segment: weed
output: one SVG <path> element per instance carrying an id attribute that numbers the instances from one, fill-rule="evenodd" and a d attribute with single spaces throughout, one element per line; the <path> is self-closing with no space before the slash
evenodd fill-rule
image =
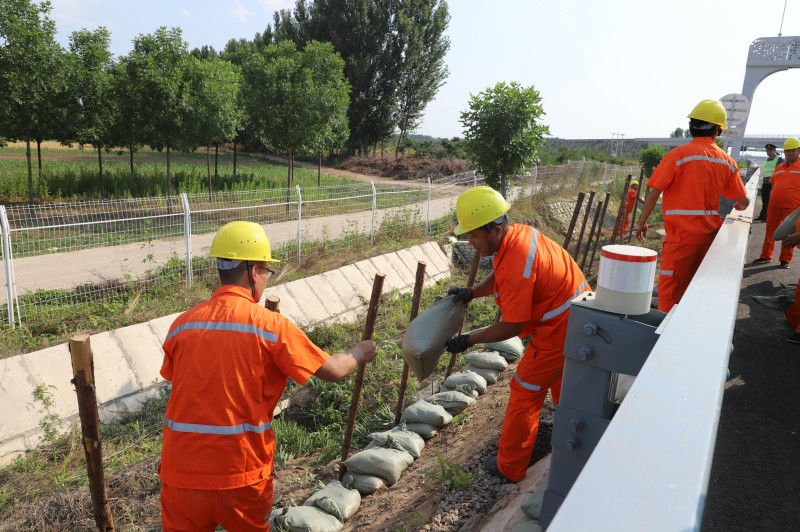
<path id="1" fill-rule="evenodd" d="M 472 473 L 466 470 L 460 465 L 446 459 L 438 452 L 435 458 L 437 462 L 435 468 L 425 473 L 427 479 L 437 484 L 444 484 L 447 491 L 450 491 L 471 488 L 475 480 L 479 474 L 478 472 Z"/>

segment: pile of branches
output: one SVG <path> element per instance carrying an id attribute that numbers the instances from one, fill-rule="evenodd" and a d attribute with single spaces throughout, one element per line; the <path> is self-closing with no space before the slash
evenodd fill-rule
<path id="1" fill-rule="evenodd" d="M 429 177 L 434 179 L 468 171 L 469 167 L 467 160 L 457 159 L 441 159 L 405 157 L 396 160 L 392 157 L 369 157 L 353 156 L 343 160 L 338 164 L 339 168 L 362 174 L 379 176 L 402 180 L 425 180 Z"/>

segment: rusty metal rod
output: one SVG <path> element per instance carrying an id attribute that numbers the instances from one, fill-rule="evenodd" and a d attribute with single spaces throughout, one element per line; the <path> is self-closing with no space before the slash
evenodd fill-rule
<path id="1" fill-rule="evenodd" d="M 410 313 L 410 322 L 414 320 L 418 314 L 424 282 L 425 276 L 426 263 L 422 261 L 418 261 L 413 295 Z M 404 359 L 403 369 L 398 396 L 398 400 L 395 412 L 395 424 L 399 423 L 402 414 L 409 373 L 409 367 Z"/>
<path id="2" fill-rule="evenodd" d="M 594 244 L 589 262 L 589 274 L 591 274 L 592 266 L 594 262 L 596 251 L 600 241 L 602 234 L 602 225 L 606 215 L 608 205 L 610 202 L 611 193 L 607 192 L 604 200 L 602 212 L 600 216 L 600 226 Z"/>
<path id="3" fill-rule="evenodd" d="M 567 232 L 563 246 L 564 250 L 568 250 L 568 246 L 570 242 L 583 202 L 585 194 L 584 192 L 579 192 L 573 213 Z"/>
<path id="4" fill-rule="evenodd" d="M 614 244 L 619 232 L 620 240 L 621 240 L 622 227 L 624 227 L 623 219 L 626 200 L 627 193 L 632 179 L 632 175 L 628 173 L 623 190 L 615 224 L 611 237 L 610 244 Z"/>
<path id="5" fill-rule="evenodd" d="M 589 235 L 587 239 L 587 243 L 580 266 L 581 270 L 583 271 L 586 263 L 591 245 L 595 235 L 595 231 L 598 230 L 597 228 L 600 217 L 600 213 L 603 208 L 604 204 L 601 202 L 595 206 L 595 212 L 590 231 Z"/>
<path id="6" fill-rule="evenodd" d="M 480 255 L 477 249 L 476 249 L 474 254 L 468 279 L 467 287 L 471 288 L 474 284 L 480 264 Z M 454 367 L 457 358 L 457 354 L 451 353 L 450 359 L 445 374 L 445 379 L 450 375 Z M 459 328 L 458 335 L 462 334 L 464 321 Z M 468 303 L 465 307 L 465 314 L 464 318 L 466 321 L 466 312 L 468 308 Z"/>
<path id="7" fill-rule="evenodd" d="M 588 220 L 592 206 L 594 201 L 595 191 L 590 191 L 590 192 L 580 230 L 578 239 L 576 243 L 575 254 L 574 252 L 573 259 L 577 262 L 580 251 Z"/>
<path id="8" fill-rule="evenodd" d="M 351 445 L 352 438 L 365 372 L 365 364 L 359 362 L 358 366 L 344 437 L 342 456 L 339 471 L 339 480 L 342 480 L 345 470 L 344 461 L 348 458 Z M 383 273 L 376 273 L 374 279 L 372 292 L 367 314 L 362 340 L 368 340 L 372 338 L 376 317 L 385 277 Z"/>
<path id="9" fill-rule="evenodd" d="M 631 224 L 630 229 L 630 233 L 628 236 L 628 243 L 632 240 L 635 233 L 636 214 L 641 195 L 644 188 L 644 168 L 640 168 L 640 173 L 639 182 L 640 184 L 638 188 L 636 200 L 633 207 Z"/>

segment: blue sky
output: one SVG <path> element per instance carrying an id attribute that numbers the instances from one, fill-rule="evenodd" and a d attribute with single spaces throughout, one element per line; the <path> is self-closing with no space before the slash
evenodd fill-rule
<path id="1" fill-rule="evenodd" d="M 550 133 L 561 138 L 609 138 L 618 133 L 627 138 L 666 136 L 677 127 L 686 127 L 686 115 L 699 100 L 741 92 L 749 46 L 756 38 L 778 36 L 785 0 L 742 1 L 674 0 L 659 3 L 641 0 L 449 0 L 451 19 L 448 33 L 452 45 L 446 60 L 451 74 L 428 110 L 418 133 L 444 137 L 461 136 L 459 113 L 467 109 L 469 98 L 500 81 L 532 85 L 540 91 Z M 104 26 L 110 29 L 114 54 L 126 55 L 136 34 L 151 33 L 161 25 L 181 27 L 190 48 L 208 44 L 220 50 L 230 38 L 251 38 L 270 24 L 274 10 L 293 7 L 295 1 L 279 0 L 52 0 L 59 41 L 66 47 L 71 31 Z M 800 68 L 771 75 L 756 90 L 746 134 L 800 134 L 800 106 L 792 102 L 800 87 Z M 800 36 L 800 0 L 788 0 L 782 30 L 784 36 Z"/>

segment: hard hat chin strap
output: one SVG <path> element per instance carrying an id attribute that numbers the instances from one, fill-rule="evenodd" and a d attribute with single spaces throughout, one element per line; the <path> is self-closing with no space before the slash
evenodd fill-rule
<path id="1" fill-rule="evenodd" d="M 254 280 L 253 270 L 253 266 L 249 261 L 247 264 L 247 276 L 251 291 L 252 297 L 254 302 L 256 302 L 256 290 Z"/>

